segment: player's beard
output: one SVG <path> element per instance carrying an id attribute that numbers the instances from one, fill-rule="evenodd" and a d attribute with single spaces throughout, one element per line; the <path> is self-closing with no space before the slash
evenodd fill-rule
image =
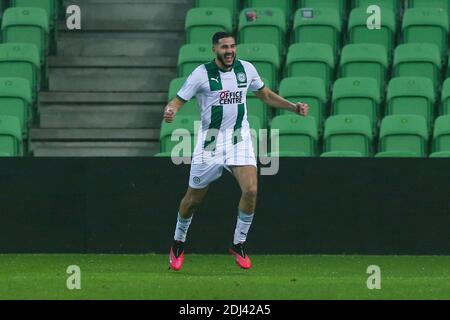
<path id="1" fill-rule="evenodd" d="M 232 64 L 227 65 L 225 61 L 225 55 L 226 55 L 225 53 L 222 57 L 222 55 L 217 54 L 217 58 L 222 64 L 224 66 L 227 68 L 231 68 L 233 65 L 235 61 L 236 57 L 235 53 L 234 55 L 233 53 L 233 59 L 231 63 Z"/>

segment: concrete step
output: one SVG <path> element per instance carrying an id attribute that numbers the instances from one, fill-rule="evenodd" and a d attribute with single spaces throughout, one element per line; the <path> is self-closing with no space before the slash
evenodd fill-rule
<path id="1" fill-rule="evenodd" d="M 185 37 L 184 32 L 175 32 L 160 31 L 156 32 L 60 32 L 58 36 L 58 54 L 65 56 L 130 56 L 132 57 L 145 56 L 177 57 L 179 49 L 185 42 Z"/>
<path id="2" fill-rule="evenodd" d="M 45 105 L 40 107 L 40 128 L 96 128 L 109 129 L 113 128 L 132 129 L 159 129 L 161 125 L 163 105 L 157 106 L 150 105 L 146 106 L 140 105 L 97 105 L 93 104 L 89 105 L 83 104 L 74 106 L 73 104 L 59 104 L 55 105 Z"/>
<path id="3" fill-rule="evenodd" d="M 50 129 L 32 128 L 30 131 L 32 141 L 71 141 L 75 142 L 86 141 L 134 141 L 132 142 L 140 141 L 157 142 L 159 139 L 159 129 Z"/>
<path id="4" fill-rule="evenodd" d="M 32 142 L 32 148 L 34 151 L 34 156 L 39 157 L 143 157 L 152 156 L 159 152 L 159 143 L 155 142 Z"/>
<path id="5" fill-rule="evenodd" d="M 80 7 L 82 16 L 82 30 L 87 31 L 98 30 L 113 31 L 126 31 L 151 30 L 155 31 L 160 30 L 176 30 L 180 31 L 184 30 L 184 23 L 186 14 L 189 9 L 193 7 L 194 0 L 162 1 L 133 1 L 135 0 L 117 1 L 79 0 L 66 1 L 67 4 L 75 4 Z"/>
<path id="6" fill-rule="evenodd" d="M 127 57 L 117 58 L 93 58 L 85 57 L 71 58 L 59 56 L 51 59 L 49 87 L 49 91 L 84 92 L 109 91 L 112 92 L 161 92 L 168 91 L 168 87 L 171 80 L 176 77 L 176 68 L 173 59 L 161 58 L 157 60 L 149 59 L 139 59 Z"/>

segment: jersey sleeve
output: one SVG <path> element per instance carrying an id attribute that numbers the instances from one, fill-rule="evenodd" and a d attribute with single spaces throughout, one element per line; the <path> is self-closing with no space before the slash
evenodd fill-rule
<path id="1" fill-rule="evenodd" d="M 250 71 L 251 79 L 249 87 L 250 92 L 251 91 L 258 91 L 264 88 L 265 86 L 264 82 L 261 79 L 255 67 L 251 64 L 250 65 L 249 71 Z"/>
<path id="2" fill-rule="evenodd" d="M 201 83 L 199 76 L 200 73 L 197 67 L 191 74 L 190 74 L 177 94 L 177 97 L 183 101 L 186 102 L 190 100 L 198 93 Z"/>

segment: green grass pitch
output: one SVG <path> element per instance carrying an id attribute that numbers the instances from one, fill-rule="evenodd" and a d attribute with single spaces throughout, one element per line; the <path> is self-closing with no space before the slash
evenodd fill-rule
<path id="1" fill-rule="evenodd" d="M 184 268 L 181 272 L 168 271 L 167 255 L 148 255 L 0 255 L 0 299 L 229 299 L 233 300 L 250 299 L 450 299 L 450 256 L 318 256 L 256 255 L 252 256 L 254 267 L 250 270 L 241 270 L 235 265 L 232 257 L 223 255 L 187 255 Z M 68 265 L 78 265 L 81 270 L 81 290 L 68 290 L 66 284 L 68 276 L 66 272 Z M 381 290 L 369 290 L 366 283 L 369 276 L 366 272 L 369 265 L 378 265 L 381 270 Z"/>

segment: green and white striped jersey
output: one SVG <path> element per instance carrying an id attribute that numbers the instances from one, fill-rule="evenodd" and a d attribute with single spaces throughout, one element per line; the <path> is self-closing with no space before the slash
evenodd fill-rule
<path id="1" fill-rule="evenodd" d="M 233 66 L 232 70 L 228 72 L 220 69 L 214 61 L 198 66 L 189 76 L 180 90 L 177 95 L 180 100 L 187 101 L 196 96 L 199 105 L 201 109 L 201 130 L 204 132 L 211 129 L 235 132 L 239 129 L 239 136 L 232 138 L 220 139 L 220 141 L 231 142 L 235 144 L 242 140 L 243 137 L 250 136 L 249 125 L 247 119 L 246 97 L 248 90 L 253 91 L 257 91 L 262 89 L 264 85 L 255 67 L 250 62 L 236 59 Z M 219 139 L 212 139 L 215 144 L 220 144 Z M 210 141 L 206 140 L 204 148 Z"/>

